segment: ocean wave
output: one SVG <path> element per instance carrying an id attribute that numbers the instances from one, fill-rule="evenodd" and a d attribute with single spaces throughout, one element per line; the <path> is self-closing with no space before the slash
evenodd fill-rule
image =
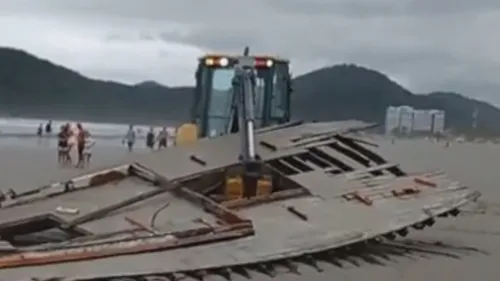
<path id="1" fill-rule="evenodd" d="M 48 120 L 17 118 L 0 118 L 0 137 L 21 138 L 39 138 L 36 134 L 37 128 L 41 125 L 45 126 Z M 100 123 L 88 122 L 82 122 L 83 127 L 89 131 L 94 138 L 107 139 L 117 139 L 122 138 L 128 129 L 129 125 L 127 124 Z M 150 126 L 146 125 L 134 125 L 134 128 L 139 139 L 144 138 Z M 60 126 L 69 123 L 77 123 L 73 121 L 63 120 L 52 120 L 52 126 L 53 132 L 58 132 Z M 55 133 L 51 135 L 44 135 L 45 138 L 55 138 Z M 158 126 L 153 126 L 155 131 L 159 131 L 162 128 Z M 175 126 L 168 126 L 168 130 L 175 130 Z"/>
<path id="2" fill-rule="evenodd" d="M 58 137 L 55 135 L 44 135 L 40 137 L 33 133 L 1 133 L 0 131 L 0 138 L 9 138 L 30 139 L 55 139 Z M 96 139 L 102 139 L 111 140 L 115 139 L 119 140 L 124 138 L 124 134 L 98 134 L 92 133 L 92 137 Z M 145 139 L 145 135 L 139 135 L 135 138 L 138 139 Z"/>

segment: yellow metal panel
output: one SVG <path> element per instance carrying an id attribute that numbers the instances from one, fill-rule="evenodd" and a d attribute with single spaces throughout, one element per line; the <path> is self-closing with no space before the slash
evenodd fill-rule
<path id="1" fill-rule="evenodd" d="M 271 194 L 272 192 L 272 181 L 268 179 L 259 179 L 257 183 L 257 187 L 256 196 L 267 196 Z"/>
<path id="2" fill-rule="evenodd" d="M 196 125 L 191 123 L 187 123 L 182 125 L 177 129 L 176 140 L 176 145 L 182 145 L 191 144 L 197 141 L 198 137 L 198 129 Z"/>
<path id="3" fill-rule="evenodd" d="M 225 192 L 226 200 L 235 200 L 243 198 L 243 182 L 241 177 L 234 177 L 232 178 L 228 178 L 226 179 Z"/>

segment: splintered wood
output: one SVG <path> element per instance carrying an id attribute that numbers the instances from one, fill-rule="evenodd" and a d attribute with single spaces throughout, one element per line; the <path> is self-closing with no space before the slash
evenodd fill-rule
<path id="1" fill-rule="evenodd" d="M 422 176 L 414 176 L 410 177 L 406 177 L 397 179 L 393 179 L 389 184 L 377 185 L 350 191 L 341 195 L 347 201 L 355 200 L 367 206 L 372 206 L 375 198 L 378 197 L 382 198 L 395 197 L 402 199 L 412 198 L 412 196 L 418 195 L 426 187 L 437 188 L 438 184 L 428 177 Z M 387 179 L 383 180 L 387 182 Z"/>
<path id="2" fill-rule="evenodd" d="M 361 195 L 358 191 L 354 191 L 346 194 L 342 195 L 343 198 L 349 201 L 353 200 L 354 199 L 368 206 L 371 206 L 373 203 L 373 201 L 366 196 Z"/>
<path id="3" fill-rule="evenodd" d="M 23 252 L 0 256 L 0 269 L 20 266 L 35 265 L 40 265 L 53 263 L 73 261 L 94 259 L 112 256 L 141 253 L 175 248 L 189 245 L 194 243 L 199 244 L 220 241 L 253 234 L 252 230 L 246 229 L 237 229 L 231 231 L 212 233 L 196 237 L 178 239 L 172 235 L 166 235 L 159 237 L 154 237 L 139 239 L 128 241 L 121 241 L 113 243 L 106 243 L 74 248 L 68 248 L 44 251 Z"/>
<path id="4" fill-rule="evenodd" d="M 418 184 L 424 185 L 430 187 L 437 187 L 437 184 L 429 179 L 429 178 L 424 177 L 420 176 L 421 177 L 414 177 L 414 182 Z"/>

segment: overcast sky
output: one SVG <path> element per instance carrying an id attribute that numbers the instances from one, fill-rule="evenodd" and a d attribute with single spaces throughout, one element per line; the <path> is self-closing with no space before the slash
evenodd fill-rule
<path id="1" fill-rule="evenodd" d="M 316 68 L 345 62 L 359 64 L 382 71 L 414 92 L 426 92 L 436 90 L 452 90 L 500 104 L 500 0 L 219 0 L 0 0 L 0 44 L 21 48 L 92 77 L 134 83 L 146 80 L 155 80 L 168 85 L 181 85 L 192 84 L 197 57 L 207 51 L 223 51 L 240 52 L 247 43 L 256 51 L 279 54 L 292 60 L 294 74 L 300 74 Z"/>

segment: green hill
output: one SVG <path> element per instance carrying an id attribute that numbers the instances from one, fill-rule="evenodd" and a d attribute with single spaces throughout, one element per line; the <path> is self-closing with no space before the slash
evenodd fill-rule
<path id="1" fill-rule="evenodd" d="M 0 114 L 5 116 L 44 117 L 52 118 L 61 117 L 88 120 L 149 122 L 182 119 L 187 118 L 187 111 L 185 107 L 191 102 L 191 89 L 187 87 L 172 88 L 164 87 L 151 81 L 131 86 L 109 81 L 92 80 L 66 68 L 54 64 L 46 60 L 37 58 L 23 51 L 2 48 L 0 52 Z"/>
<path id="2" fill-rule="evenodd" d="M 489 103 L 469 98 L 457 93 L 435 92 L 424 95 L 416 95 L 409 91 L 379 72 L 355 65 L 338 65 L 332 67 L 320 69 L 295 78 L 294 82 L 295 94 L 293 100 L 293 113 L 296 117 L 301 118 L 320 120 L 337 120 L 354 118 L 372 122 L 384 122 L 385 116 L 385 111 L 388 106 L 408 105 L 418 109 L 441 109 L 446 111 L 446 127 L 456 132 L 472 134 L 472 114 L 477 107 L 479 113 L 475 133 L 487 136 L 500 136 L 500 110 Z M 315 110 L 307 110 L 308 107 Z"/>
<path id="3" fill-rule="evenodd" d="M 19 50 L 8 48 L 0 48 L 0 115 L 47 118 L 67 118 L 93 121 L 151 123 L 166 121 L 187 121 L 191 99 L 192 87 L 167 87 L 152 81 L 147 81 L 134 85 L 127 85 L 114 82 L 89 79 L 76 72 Z M 447 127 L 459 132 L 470 132 L 472 123 L 471 116 L 476 107 L 480 113 L 478 120 L 478 130 L 485 135 L 500 135 L 500 110 L 490 104 L 465 97 L 459 94 L 438 92 L 425 95 L 416 95 L 396 83 L 380 72 L 353 65 L 337 65 L 308 73 L 294 78 L 293 110 L 292 114 L 294 119 L 317 120 L 336 120 L 353 118 L 373 122 L 383 122 L 386 107 L 390 105 L 407 105 L 423 109 L 444 109 L 447 115 Z"/>

